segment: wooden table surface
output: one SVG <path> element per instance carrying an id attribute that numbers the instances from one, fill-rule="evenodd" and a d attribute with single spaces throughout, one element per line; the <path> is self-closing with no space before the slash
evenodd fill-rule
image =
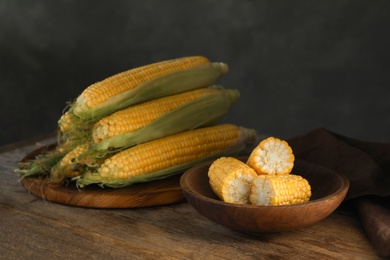
<path id="1" fill-rule="evenodd" d="M 17 167 L 17 162 L 29 152 L 45 144 L 51 143 L 56 139 L 47 138 L 39 140 L 28 141 L 0 147 L 0 259 L 155 259 L 380 259 L 368 239 L 353 208 L 347 204 L 343 204 L 333 213 L 321 222 L 309 227 L 289 232 L 256 235 L 237 232 L 214 223 L 202 216 L 186 202 L 171 205 L 145 208 L 123 209 L 94 209 L 68 206 L 45 201 L 28 193 L 19 180 L 19 175 L 13 172 Z"/>

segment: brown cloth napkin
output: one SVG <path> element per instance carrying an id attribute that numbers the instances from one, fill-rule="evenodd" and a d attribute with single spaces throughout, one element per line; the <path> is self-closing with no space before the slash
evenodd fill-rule
<path id="1" fill-rule="evenodd" d="M 292 148 L 297 159 L 298 159 L 321 165 L 347 177 L 350 182 L 350 188 L 344 201 L 351 201 L 356 208 L 367 235 L 380 256 L 390 256 L 390 150 L 390 144 L 369 142 L 354 139 L 334 133 L 324 128 L 319 128 L 301 136 L 294 137 L 287 140 Z"/>

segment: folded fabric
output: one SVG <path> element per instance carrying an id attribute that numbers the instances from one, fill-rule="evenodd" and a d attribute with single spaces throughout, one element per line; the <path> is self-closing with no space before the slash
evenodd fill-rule
<path id="1" fill-rule="evenodd" d="M 384 198 L 372 197 L 365 197 L 357 199 L 354 203 L 356 207 L 358 212 L 363 226 L 368 236 L 380 255 L 385 257 L 390 255 L 390 207 L 389 198 L 383 197 Z"/>
<path id="2" fill-rule="evenodd" d="M 334 133 L 324 128 L 318 128 L 306 134 L 292 138 L 287 140 L 292 148 L 297 159 L 303 160 L 323 166 L 347 177 L 350 182 L 350 187 L 345 200 L 351 200 L 356 207 L 360 217 L 363 226 L 370 240 L 380 256 L 390 256 L 390 205 L 389 201 L 390 197 L 390 144 L 369 142 L 354 139 Z"/>

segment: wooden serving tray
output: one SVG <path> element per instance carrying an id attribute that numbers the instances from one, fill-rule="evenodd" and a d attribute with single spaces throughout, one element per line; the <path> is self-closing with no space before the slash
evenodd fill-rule
<path id="1" fill-rule="evenodd" d="M 65 185 L 54 185 L 49 183 L 46 177 L 26 177 L 21 180 L 23 187 L 36 196 L 45 200 L 52 202 L 73 206 L 93 208 L 132 208 L 165 205 L 182 202 L 186 200 L 182 192 L 180 185 L 180 174 L 166 179 L 144 183 L 138 183 L 127 187 L 115 189 L 113 188 L 103 188 L 97 185 L 89 185 L 82 189 L 78 189 L 73 181 Z M 23 161 L 30 160 L 44 151 L 56 147 L 53 145 L 39 148 L 26 155 Z"/>

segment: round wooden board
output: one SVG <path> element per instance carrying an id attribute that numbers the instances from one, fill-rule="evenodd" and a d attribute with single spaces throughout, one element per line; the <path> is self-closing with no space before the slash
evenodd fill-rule
<path id="1" fill-rule="evenodd" d="M 102 188 L 98 186 L 89 186 L 79 190 L 72 181 L 68 186 L 59 186 L 48 183 L 46 178 L 29 177 L 21 179 L 23 186 L 31 193 L 43 199 L 53 202 L 74 206 L 94 208 L 129 208 L 144 207 L 171 204 L 185 201 L 179 182 L 181 176 L 175 176 L 167 179 L 145 183 L 135 184 L 128 187 L 115 189 L 111 188 Z"/>
<path id="2" fill-rule="evenodd" d="M 26 177 L 21 180 L 24 187 L 31 193 L 45 200 L 68 205 L 73 206 L 93 208 L 127 208 L 146 207 L 173 204 L 185 201 L 180 184 L 180 174 L 166 179 L 151 182 L 134 184 L 128 187 L 120 188 L 116 189 L 112 188 L 103 188 L 97 185 L 90 185 L 82 189 L 77 189 L 75 182 L 70 182 L 66 185 L 54 185 L 49 183 L 46 178 L 38 177 Z M 46 150 L 53 149 L 53 145 L 45 147 L 42 147 L 26 155 L 23 161 L 31 159 Z"/>

